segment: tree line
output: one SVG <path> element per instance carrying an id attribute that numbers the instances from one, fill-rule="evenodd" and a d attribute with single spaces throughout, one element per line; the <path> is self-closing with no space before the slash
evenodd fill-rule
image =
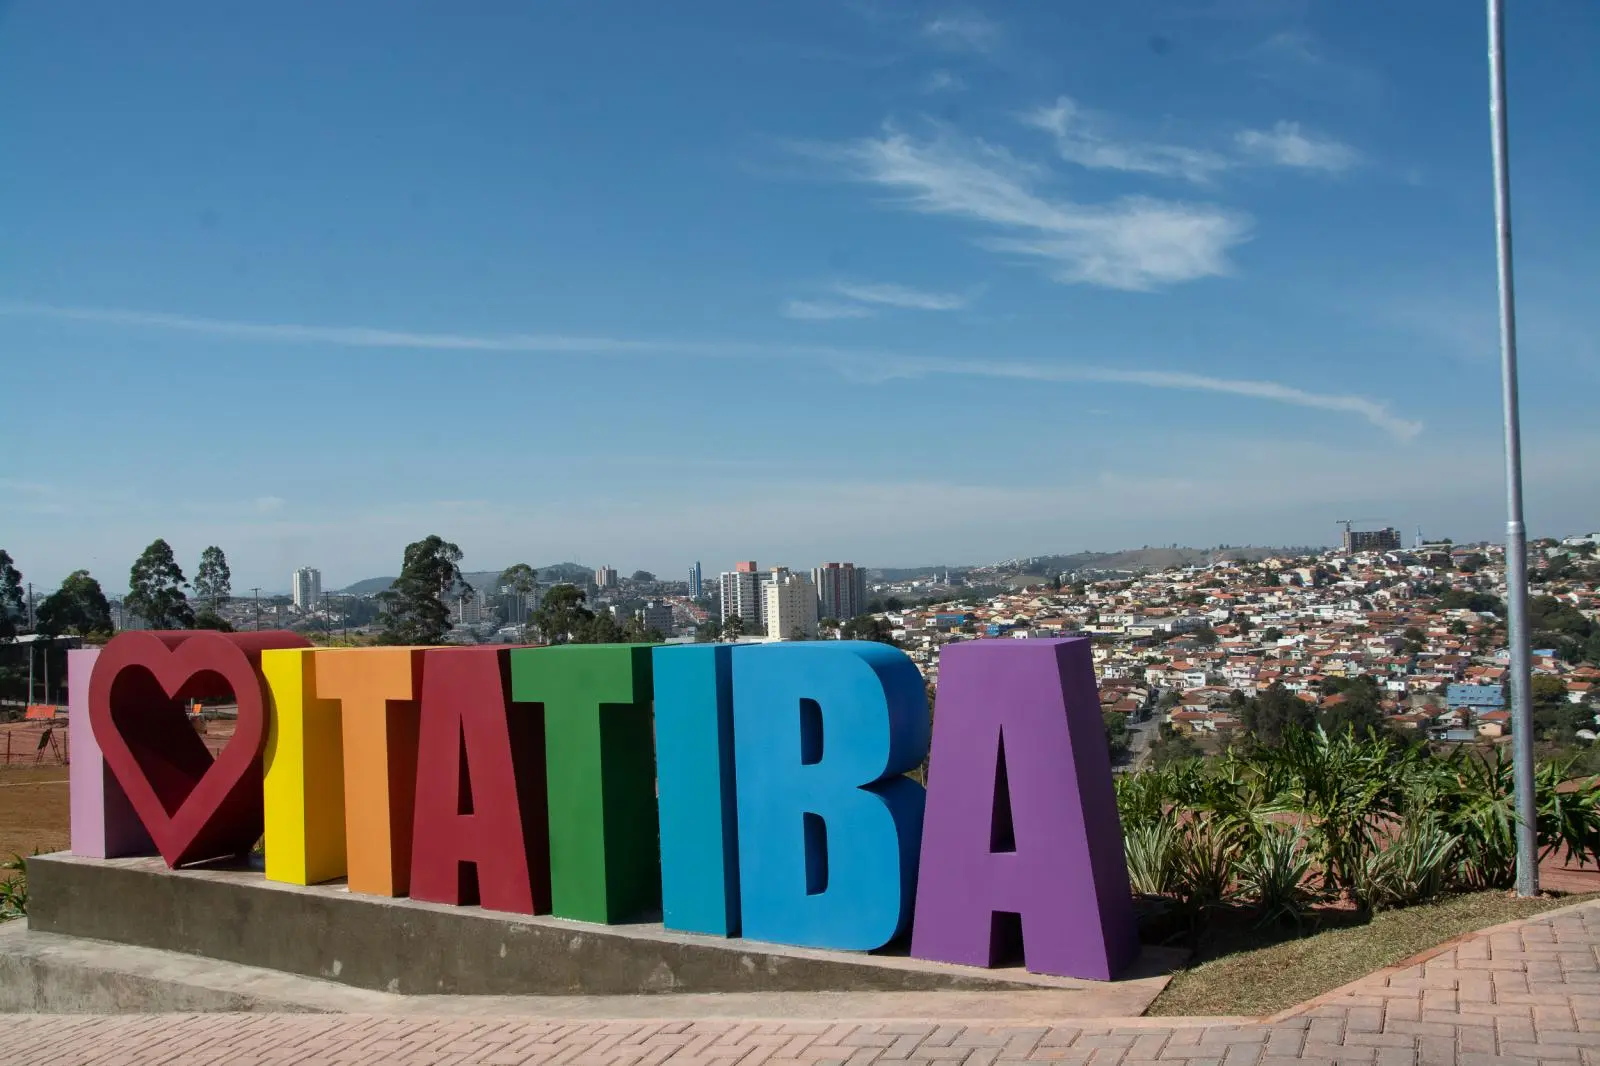
<path id="1" fill-rule="evenodd" d="M 203 550 L 191 586 L 167 541 L 158 538 L 142 552 L 130 569 L 128 593 L 123 600 L 123 609 L 154 629 L 231 628 L 218 612 L 231 598 L 231 574 L 223 549 L 211 545 Z M 58 589 L 38 601 L 32 610 L 31 632 L 53 638 L 70 635 L 92 640 L 108 638 L 116 630 L 109 601 L 99 581 L 85 568 L 71 572 Z M 24 578 L 8 551 L 0 548 L 0 643 L 10 642 L 30 628 L 29 610 L 24 593 Z"/>

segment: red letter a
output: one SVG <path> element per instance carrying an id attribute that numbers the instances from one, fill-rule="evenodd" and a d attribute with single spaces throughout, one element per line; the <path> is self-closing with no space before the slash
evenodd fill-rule
<path id="1" fill-rule="evenodd" d="M 512 704 L 509 698 L 509 660 L 506 648 L 432 649 L 424 657 L 419 752 L 410 895 L 415 899 L 452 904 L 481 904 L 487 909 L 530 914 L 549 911 L 549 860 L 542 706 Z"/>

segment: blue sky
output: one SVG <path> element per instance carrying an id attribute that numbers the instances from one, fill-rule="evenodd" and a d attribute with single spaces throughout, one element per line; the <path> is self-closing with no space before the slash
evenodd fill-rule
<path id="1" fill-rule="evenodd" d="M 0 473 L 0 542 L 41 586 L 86 566 L 117 590 L 142 545 L 164 535 L 188 568 L 213 541 L 228 550 L 237 585 L 285 588 L 291 567 L 319 565 L 329 587 L 396 569 L 403 544 L 434 531 L 460 543 L 473 569 L 568 559 L 677 574 L 690 562 L 915 564 L 1162 543 L 1327 543 L 1346 516 L 1461 538 L 1498 537 L 1504 527 L 1483 12 L 1479 3 L 1256 0 L 966 5 L 876 3 L 664 4 L 172 3 L 0 3 L 0 358 L 8 424 Z M 1582 0 L 1509 5 L 1510 89 L 1529 520 L 1536 535 L 1600 527 L 1600 311 L 1597 307 L 1600 9 Z"/>

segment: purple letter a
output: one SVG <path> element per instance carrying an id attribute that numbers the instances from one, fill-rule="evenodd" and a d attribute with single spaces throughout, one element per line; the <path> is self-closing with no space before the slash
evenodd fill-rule
<path id="1" fill-rule="evenodd" d="M 1138 954 L 1137 930 L 1088 639 L 975 639 L 942 649 L 911 954 L 920 959 L 984 966 L 998 964 L 1005 934 L 1020 922 L 1024 960 L 1028 971 L 1088 979 L 1110 979 Z"/>

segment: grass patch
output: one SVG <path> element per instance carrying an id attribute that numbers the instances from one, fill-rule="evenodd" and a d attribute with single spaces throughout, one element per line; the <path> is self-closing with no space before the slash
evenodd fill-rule
<path id="1" fill-rule="evenodd" d="M 1598 897 L 1600 893 L 1520 900 L 1498 889 L 1449 897 L 1438 901 L 1365 916 L 1329 917 L 1317 925 L 1308 924 L 1303 931 L 1262 929 L 1224 918 L 1201 931 L 1194 964 L 1179 973 L 1146 1012 L 1151 1015 L 1265 1015 L 1281 1011 L 1466 933 Z"/>

